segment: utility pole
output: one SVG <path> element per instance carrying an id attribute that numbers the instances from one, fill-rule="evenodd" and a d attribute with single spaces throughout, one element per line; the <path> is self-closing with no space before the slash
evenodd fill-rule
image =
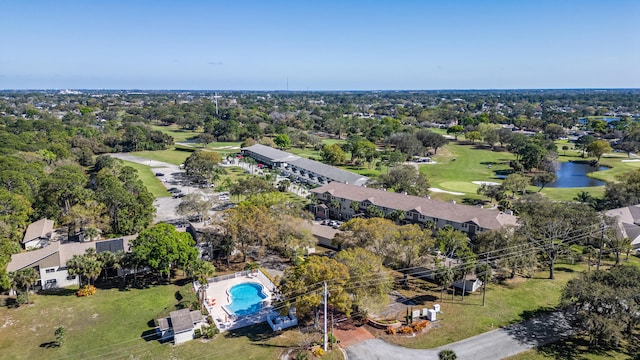
<path id="1" fill-rule="evenodd" d="M 488 264 L 488 254 L 486 254 L 485 261 L 485 274 L 483 286 L 483 291 L 482 306 L 485 306 L 486 290 L 486 288 L 488 280 L 488 273 L 490 268 Z"/>
<path id="2" fill-rule="evenodd" d="M 604 242 L 605 232 L 605 224 L 603 220 L 603 224 L 602 226 L 600 243 L 599 250 L 597 265 L 597 266 L 596 270 L 599 271 L 600 267 L 602 251 L 603 246 Z"/>
<path id="3" fill-rule="evenodd" d="M 328 294 L 326 280 L 324 283 L 324 289 L 323 293 L 324 301 L 324 350 L 326 353 L 327 349 L 328 336 L 327 331 L 327 298 Z"/>

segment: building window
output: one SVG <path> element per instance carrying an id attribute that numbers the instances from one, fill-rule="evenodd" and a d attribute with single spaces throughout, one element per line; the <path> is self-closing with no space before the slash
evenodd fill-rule
<path id="1" fill-rule="evenodd" d="M 462 228 L 467 228 L 468 226 L 468 224 L 464 223 L 462 224 Z"/>
<path id="2" fill-rule="evenodd" d="M 54 273 L 56 271 L 55 268 L 52 268 L 44 270 L 47 272 L 45 273 Z"/>
<path id="3" fill-rule="evenodd" d="M 57 282 L 57 280 L 55 279 L 48 279 L 50 280 L 46 280 L 46 284 L 56 284 Z"/>
<path id="4" fill-rule="evenodd" d="M 77 279 L 76 278 L 76 276 L 67 276 L 66 278 L 68 281 L 73 280 Z"/>

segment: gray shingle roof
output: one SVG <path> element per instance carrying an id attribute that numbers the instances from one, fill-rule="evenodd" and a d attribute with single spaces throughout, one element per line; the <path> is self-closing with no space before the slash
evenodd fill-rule
<path id="1" fill-rule="evenodd" d="M 412 210 L 426 216 L 461 223 L 474 223 L 485 229 L 496 229 L 508 225 L 517 225 L 517 217 L 499 211 L 486 209 L 470 206 L 450 203 L 416 196 L 402 194 L 376 189 L 349 185 L 336 182 L 311 190 L 311 192 L 318 194 L 327 192 L 336 197 L 354 201 L 362 202 L 366 200 L 377 206 L 401 210 L 408 212 Z"/>
<path id="2" fill-rule="evenodd" d="M 265 157 L 272 160 L 270 161 L 290 164 L 317 174 L 322 175 L 332 180 L 355 185 L 362 185 L 369 181 L 367 177 L 357 174 L 332 166 L 313 160 L 305 158 L 267 146 L 259 144 L 256 144 L 240 150 L 251 152 Z"/>
<path id="3" fill-rule="evenodd" d="M 53 231 L 54 221 L 43 218 L 29 225 L 25 233 L 22 243 L 26 243 L 32 240 L 45 236 Z"/>
<path id="4" fill-rule="evenodd" d="M 240 149 L 243 151 L 249 151 L 266 157 L 271 159 L 275 162 L 290 162 L 295 160 L 300 159 L 300 156 L 286 152 L 267 146 L 259 144 L 253 144 L 255 145 Z"/>
<path id="5" fill-rule="evenodd" d="M 304 158 L 300 158 L 289 163 L 298 167 L 324 176 L 335 181 L 359 186 L 365 184 L 368 180 L 368 178 L 358 174 L 354 173 L 332 166 L 316 161 Z"/>
<path id="6" fill-rule="evenodd" d="M 174 334 L 194 329 L 193 328 L 193 321 L 190 309 L 186 308 L 180 310 L 172 311 L 169 317 L 171 321 L 171 326 L 173 329 Z"/>

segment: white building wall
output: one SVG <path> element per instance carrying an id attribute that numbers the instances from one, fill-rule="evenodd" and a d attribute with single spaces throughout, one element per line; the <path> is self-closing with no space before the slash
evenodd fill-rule
<path id="1" fill-rule="evenodd" d="M 182 333 L 174 334 L 174 344 L 179 344 L 183 343 L 187 341 L 193 340 L 194 334 L 193 328 L 192 330 L 183 332 Z"/>
<path id="2" fill-rule="evenodd" d="M 79 285 L 79 277 L 75 276 L 71 278 L 66 268 L 54 267 L 48 268 L 41 268 L 40 271 L 41 284 L 43 289 L 62 288 L 62 287 L 77 286 Z"/>

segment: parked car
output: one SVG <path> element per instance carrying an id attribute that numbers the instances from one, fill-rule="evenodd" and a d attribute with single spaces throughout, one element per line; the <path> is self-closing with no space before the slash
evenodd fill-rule
<path id="1" fill-rule="evenodd" d="M 164 174 L 162 173 L 157 172 L 159 173 L 155 173 L 155 176 L 164 176 Z"/>

